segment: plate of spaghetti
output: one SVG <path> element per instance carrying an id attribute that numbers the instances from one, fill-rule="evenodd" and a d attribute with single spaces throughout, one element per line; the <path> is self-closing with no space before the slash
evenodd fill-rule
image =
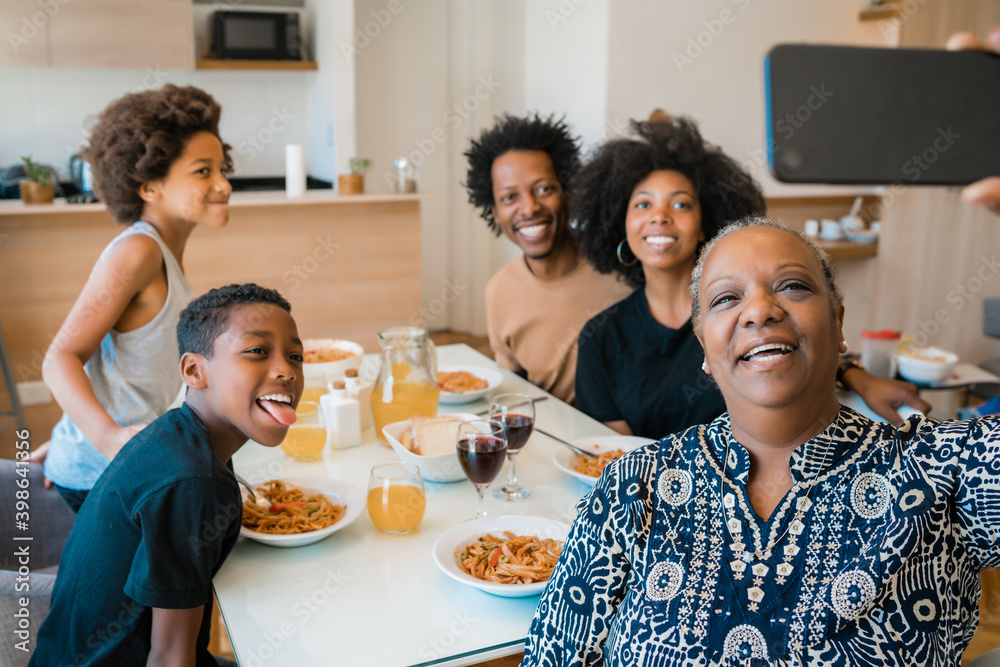
<path id="1" fill-rule="evenodd" d="M 618 435 L 581 438 L 570 442 L 575 446 L 599 454 L 597 459 L 579 455 L 568 448 L 560 446 L 553 454 L 553 461 L 557 467 L 589 486 L 593 486 L 606 466 L 630 451 L 656 441 L 648 438 Z"/>
<path id="2" fill-rule="evenodd" d="M 366 499 L 362 490 L 341 481 L 316 477 L 301 477 L 267 481 L 255 486 L 256 505 L 242 488 L 244 501 L 241 535 L 271 546 L 293 547 L 316 543 L 348 525 L 364 512 Z"/>
<path id="3" fill-rule="evenodd" d="M 454 404 L 465 403 L 480 399 L 503 382 L 503 376 L 497 371 L 484 367 L 469 365 L 446 365 L 439 367 L 437 375 L 437 383 L 440 390 L 439 397 L 439 402 L 443 404 Z"/>
<path id="4" fill-rule="evenodd" d="M 566 523 L 540 517 L 522 516 L 483 517 L 465 522 L 446 531 L 436 542 L 433 548 L 434 561 L 444 574 L 458 582 L 497 596 L 508 597 L 528 597 L 541 594 L 552 572 L 570 529 Z"/>

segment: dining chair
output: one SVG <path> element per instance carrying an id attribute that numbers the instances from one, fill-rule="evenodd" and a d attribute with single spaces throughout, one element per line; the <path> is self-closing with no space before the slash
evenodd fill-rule
<path id="1" fill-rule="evenodd" d="M 75 515 L 55 489 L 45 489 L 43 467 L 37 464 L 19 465 L 13 460 L 0 460 L 0 489 L 5 490 L 0 496 L 0 544 L 6 545 L 0 557 L 0 665 L 18 666 L 27 664 L 30 654 L 15 647 L 21 641 L 15 633 L 19 628 L 19 617 L 15 616 L 22 608 L 20 602 L 23 597 L 30 601 L 27 607 L 30 621 L 31 648 L 38 628 L 49 611 L 52 591 L 62 550 L 74 523 Z M 15 492 L 21 488 L 23 478 L 27 480 L 27 521 L 19 516 Z M 16 539 L 30 536 L 30 540 Z M 20 471 L 27 469 L 26 475 Z M 24 558 L 28 564 L 20 562 Z M 27 556 L 22 555 L 27 549 Z"/>

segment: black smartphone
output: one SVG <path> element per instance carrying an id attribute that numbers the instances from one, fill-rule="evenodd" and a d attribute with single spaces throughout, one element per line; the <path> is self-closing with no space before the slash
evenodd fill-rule
<path id="1" fill-rule="evenodd" d="M 1000 55 L 983 52 L 783 44 L 774 47 L 765 59 L 767 153 L 771 171 L 778 180 L 791 183 L 963 185 L 983 177 L 1000 175 Z"/>

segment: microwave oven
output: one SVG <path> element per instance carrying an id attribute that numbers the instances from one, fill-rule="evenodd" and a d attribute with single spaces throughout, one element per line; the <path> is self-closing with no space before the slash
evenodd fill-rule
<path id="1" fill-rule="evenodd" d="M 298 13 L 223 11 L 215 11 L 213 18 L 213 24 L 211 56 L 216 59 L 289 60 L 301 60 L 299 17 Z"/>

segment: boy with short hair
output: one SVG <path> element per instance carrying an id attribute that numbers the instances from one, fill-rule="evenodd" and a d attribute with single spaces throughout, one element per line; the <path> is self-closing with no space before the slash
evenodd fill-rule
<path id="1" fill-rule="evenodd" d="M 292 422 L 303 387 L 303 349 L 288 303 L 278 292 L 251 284 L 233 285 L 209 291 L 182 311 L 177 329 L 181 376 L 188 389 L 184 405 L 160 417 L 130 440 L 101 475 L 80 511 L 62 557 L 49 615 L 40 629 L 31 665 L 191 665 L 214 667 L 218 664 L 208 651 L 211 616 L 211 580 L 235 545 L 241 523 L 242 501 L 229 459 L 249 438 L 270 447 L 280 444 Z"/>

